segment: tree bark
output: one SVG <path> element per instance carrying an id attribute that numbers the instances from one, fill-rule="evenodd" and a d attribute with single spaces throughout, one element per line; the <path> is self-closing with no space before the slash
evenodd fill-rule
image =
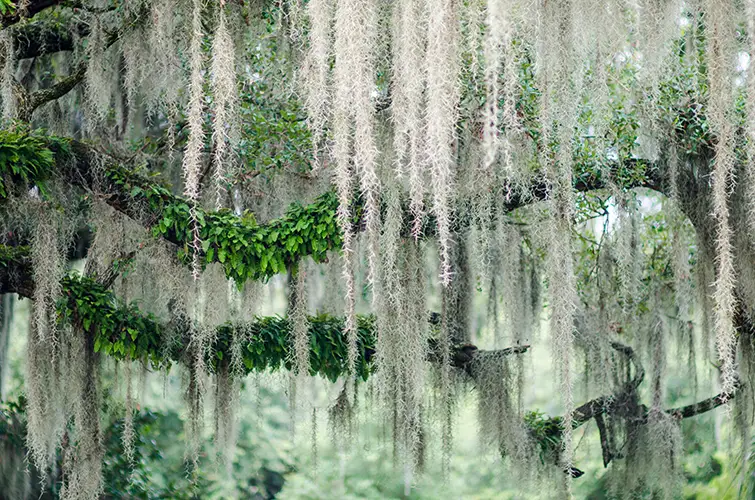
<path id="1" fill-rule="evenodd" d="M 9 368 L 7 364 L 9 347 L 10 334 L 10 330 L 13 317 L 14 301 L 14 296 L 10 294 L 4 294 L 0 296 L 0 401 L 5 401 L 7 397 L 7 383 L 9 372 Z"/>

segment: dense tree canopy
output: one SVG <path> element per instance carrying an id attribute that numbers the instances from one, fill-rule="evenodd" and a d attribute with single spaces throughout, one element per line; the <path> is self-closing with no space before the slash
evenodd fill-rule
<path id="1" fill-rule="evenodd" d="M 197 488 L 206 408 L 214 405 L 214 440 L 219 463 L 232 462 L 242 384 L 249 373 L 286 370 L 292 416 L 300 409 L 310 376 L 341 384 L 328 409 L 330 426 L 346 454 L 360 414 L 373 413 L 389 433 L 409 491 L 436 439 L 444 475 L 450 467 L 460 400 L 468 387 L 476 393 L 479 433 L 522 484 L 547 483 L 556 496 L 569 496 L 583 472 L 574 455 L 576 430 L 594 421 L 611 495 L 622 498 L 677 498 L 682 478 L 682 422 L 723 406 L 742 462 L 748 457 L 755 409 L 755 87 L 750 62 L 755 55 L 755 0 L 702 0 L 306 0 L 261 3 L 238 0 L 0 0 L 0 293 L 31 299 L 22 400 L 9 406 L 0 427 L 7 497 L 30 495 L 31 475 L 66 499 L 116 496 L 118 456 L 131 468 L 150 452 L 140 444 L 158 417 L 137 408 L 131 372 L 184 370 L 187 481 Z M 525 405 L 527 361 L 540 337 L 548 339 L 560 415 L 549 416 Z M 288 289 L 285 316 L 262 316 L 260 288 L 282 274 Z M 668 371 L 686 369 L 687 401 L 671 405 Z M 108 427 L 112 385 L 125 385 L 119 422 Z M 0 335 L 0 368 L 7 363 L 8 327 Z M 85 257 L 83 271 L 70 264 Z M 23 473 L 24 455 L 34 471 Z"/>

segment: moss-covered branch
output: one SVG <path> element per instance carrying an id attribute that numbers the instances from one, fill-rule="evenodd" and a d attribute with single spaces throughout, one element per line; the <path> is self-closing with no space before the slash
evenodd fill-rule
<path id="1" fill-rule="evenodd" d="M 81 61 L 72 73 L 51 86 L 31 92 L 26 89 L 17 81 L 13 81 L 13 90 L 17 103 L 17 119 L 29 124 L 36 109 L 45 104 L 64 96 L 84 80 L 87 69 L 87 61 Z M 107 36 L 105 43 L 106 50 L 119 40 L 121 36 L 136 25 L 140 24 L 147 14 L 147 9 L 143 8 L 124 19 L 123 24 Z M 25 45 L 32 49 L 47 50 L 38 40 L 36 44 L 31 42 Z M 53 38 L 52 42 L 64 47 L 66 43 L 64 38 Z M 36 32 L 32 31 L 29 36 L 38 36 L 42 34 L 41 30 Z M 19 34 L 17 29 L 13 29 L 15 37 L 23 34 Z M 60 25 L 56 25 L 56 32 L 61 30 Z M 40 25 L 50 24 L 44 22 Z M 68 35 L 73 39 L 73 35 Z"/>
<path id="2" fill-rule="evenodd" d="M 63 297 L 58 308 L 61 320 L 72 322 L 94 338 L 94 350 L 119 359 L 143 360 L 157 367 L 166 367 L 175 362 L 182 362 L 191 357 L 186 354 L 192 325 L 182 322 L 171 326 L 163 325 L 151 316 L 142 314 L 136 306 L 120 304 L 103 285 L 84 277 L 69 275 L 63 281 Z M 228 323 L 218 327 L 209 365 L 216 368 L 218 363 L 230 360 L 232 339 L 236 333 L 243 336 L 242 359 L 246 372 L 291 368 L 290 359 L 291 339 L 288 319 L 280 317 L 260 317 L 250 322 L 233 324 Z M 343 319 L 324 315 L 310 317 L 310 358 L 311 372 L 334 380 L 347 372 L 347 342 L 343 330 Z M 357 375 L 366 379 L 371 371 L 374 348 L 374 317 L 362 315 L 359 319 L 359 360 L 357 364 Z M 176 338 L 178 342 L 169 342 L 170 338 Z"/>
<path id="3" fill-rule="evenodd" d="M 83 22 L 61 22 L 56 19 L 42 19 L 24 23 L 15 27 L 12 32 L 13 41 L 16 52 L 16 58 L 20 60 L 63 51 L 73 51 L 77 38 L 88 36 L 89 32 L 89 25 Z"/>
<path id="4" fill-rule="evenodd" d="M 126 305 L 119 302 L 104 283 L 76 275 L 67 275 L 62 282 L 63 297 L 58 306 L 59 320 L 71 322 L 92 337 L 95 350 L 119 359 L 128 358 L 148 362 L 157 367 L 164 367 L 190 358 L 186 352 L 192 329 L 191 323 L 185 320 L 176 321 L 168 325 L 160 323 L 156 318 L 144 314 L 134 305 Z M 218 327 L 209 365 L 215 368 L 218 363 L 230 360 L 233 335 L 238 332 L 246 339 L 243 344 L 242 356 L 247 372 L 291 367 L 291 338 L 288 318 L 276 317 L 258 317 L 250 322 L 225 324 Z M 343 332 L 343 318 L 321 315 L 310 317 L 310 361 L 311 371 L 333 380 L 347 372 L 347 339 Z M 0 293 L 14 292 L 28 298 L 32 298 L 34 288 L 28 247 L 8 247 L 0 245 Z M 358 376 L 367 379 L 372 369 L 375 350 L 375 318 L 371 314 L 358 317 L 359 358 L 357 365 Z M 452 366 L 468 371 L 482 351 L 471 345 L 452 346 Z M 494 352 L 500 355 L 522 354 L 530 347 L 523 345 Z M 437 343 L 432 340 L 428 346 L 428 359 L 437 362 L 440 358 Z M 437 324 L 438 316 L 434 314 L 430 316 L 430 324 Z"/>
<path id="5" fill-rule="evenodd" d="M 186 262 L 190 262 L 191 238 L 188 202 L 157 181 L 119 163 L 111 157 L 82 142 L 10 131 L 0 131 L 0 152 L 6 149 L 15 150 L 19 144 L 25 145 L 23 155 L 0 157 L 0 176 L 13 178 L 26 186 L 42 181 L 52 175 L 53 164 L 50 160 L 51 153 L 57 166 L 55 174 L 88 191 L 97 183 L 106 203 L 152 230 L 153 234 L 177 245 L 179 256 Z M 258 225 L 251 214 L 239 217 L 229 211 L 209 212 L 200 210 L 198 216 L 203 247 L 202 263 L 218 262 L 223 265 L 226 275 L 240 284 L 250 279 L 267 279 L 296 265 L 302 257 L 310 256 L 317 262 L 323 261 L 328 251 L 341 249 L 341 235 L 336 221 L 337 197 L 331 192 L 326 192 L 310 205 L 293 204 L 282 218 Z M 535 182 L 526 193 L 513 196 L 505 202 L 505 209 L 510 211 L 547 198 L 547 185 Z M 581 191 L 605 188 L 605 180 L 597 174 L 586 173 L 575 180 L 575 188 Z M 655 170 L 647 169 L 647 176 L 637 176 L 631 184 L 661 190 L 661 183 Z M 358 202 L 355 207 L 355 223 L 359 220 L 361 213 Z M 7 179 L 0 187 L 7 192 Z"/>
<path id="6" fill-rule="evenodd" d="M 634 367 L 634 376 L 613 394 L 599 397 L 586 402 L 572 411 L 572 427 L 576 429 L 594 418 L 600 434 L 604 468 L 617 456 L 617 450 L 612 450 L 608 436 L 608 430 L 605 425 L 604 415 L 627 420 L 637 425 L 648 424 L 650 409 L 639 401 L 638 389 L 644 378 L 645 372 L 634 350 L 629 346 L 614 341 L 610 345 L 618 352 L 626 356 Z M 525 417 L 525 423 L 531 435 L 539 445 L 541 458 L 558 462 L 558 454 L 562 447 L 563 417 L 559 416 L 551 417 L 539 412 L 530 412 Z M 664 410 L 667 415 L 678 420 L 693 417 L 712 410 L 729 402 L 736 394 L 722 393 L 683 407 Z M 581 476 L 583 472 L 573 468 L 566 472 L 575 477 Z"/>
<path id="7" fill-rule="evenodd" d="M 150 228 L 155 237 L 161 237 L 177 245 L 179 258 L 187 262 L 191 260 L 189 204 L 184 198 L 177 196 L 154 179 L 122 166 L 109 157 L 80 142 L 5 130 L 0 132 L 0 199 L 5 198 L 14 185 L 24 189 L 31 185 L 42 183 L 54 174 L 86 190 L 95 185 L 98 167 L 104 165 L 98 188 L 103 191 L 105 203 Z M 215 212 L 198 211 L 204 264 L 218 262 L 223 266 L 226 276 L 241 284 L 248 280 L 267 279 L 297 265 L 301 258 L 309 256 L 317 262 L 325 261 L 328 251 L 340 249 L 341 237 L 335 215 L 338 202 L 333 192 L 327 192 L 308 205 L 292 204 L 282 218 L 258 225 L 251 213 L 240 217 L 227 210 Z M 355 218 L 361 214 L 357 208 Z"/>

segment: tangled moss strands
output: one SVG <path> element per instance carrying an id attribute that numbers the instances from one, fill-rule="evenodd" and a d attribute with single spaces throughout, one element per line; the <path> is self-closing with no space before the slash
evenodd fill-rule
<path id="1" fill-rule="evenodd" d="M 729 193 L 733 184 L 736 160 L 733 115 L 734 109 L 733 62 L 736 51 L 736 24 L 734 8 L 729 3 L 718 0 L 708 0 L 705 4 L 707 21 L 712 34 L 708 46 L 708 55 L 710 96 L 708 113 L 711 127 L 717 135 L 712 176 L 712 208 L 716 224 L 715 247 L 716 277 L 713 295 L 714 301 L 714 325 L 716 333 L 715 342 L 719 360 L 721 364 L 721 381 L 724 392 L 730 394 L 735 391 L 737 377 L 735 368 L 736 334 L 734 327 L 734 316 L 736 307 L 733 233 L 729 203 Z"/>
<path id="2" fill-rule="evenodd" d="M 201 240 L 199 226 L 201 217 L 197 213 L 200 194 L 200 173 L 202 168 L 205 137 L 203 124 L 204 78 L 203 74 L 204 54 L 202 47 L 203 34 L 202 19 L 202 0 L 193 0 L 190 53 L 191 76 L 189 90 L 189 103 L 188 110 L 189 136 L 186 146 L 183 159 L 184 187 L 184 194 L 190 202 L 189 212 L 191 223 L 192 236 L 189 245 L 193 250 L 192 272 L 195 279 L 199 279 L 200 272 L 199 255 Z"/>
<path id="3" fill-rule="evenodd" d="M 6 29 L 0 32 L 0 52 L 3 56 L 2 65 L 0 69 L 0 99 L 2 102 L 2 120 L 6 122 L 16 118 L 17 110 L 16 96 L 14 94 L 13 84 L 15 77 L 16 61 L 14 45 L 10 30 Z"/>
<path id="4" fill-rule="evenodd" d="M 222 0 L 218 15 L 218 23 L 214 36 L 212 47 L 211 74 L 211 84 L 213 95 L 213 103 L 214 111 L 212 136 L 214 148 L 212 162 L 216 196 L 215 207 L 218 210 L 223 207 L 226 188 L 226 175 L 233 172 L 234 155 L 232 139 L 236 139 L 237 126 L 238 92 L 234 42 L 228 24 L 224 0 Z"/>
<path id="5" fill-rule="evenodd" d="M 427 159 L 431 176 L 433 202 L 432 209 L 436 219 L 439 245 L 441 270 L 440 277 L 444 286 L 449 286 L 453 273 L 451 261 L 453 201 L 456 191 L 454 187 L 454 173 L 456 165 L 454 150 L 455 129 L 458 113 L 460 60 L 459 59 L 458 4 L 449 0 L 426 0 L 426 7 L 428 14 L 428 37 L 426 57 L 427 76 L 426 137 Z"/>

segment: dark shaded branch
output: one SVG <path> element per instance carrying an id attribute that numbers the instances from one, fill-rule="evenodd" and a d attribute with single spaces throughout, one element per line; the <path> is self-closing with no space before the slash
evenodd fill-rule
<path id="1" fill-rule="evenodd" d="M 667 413 L 677 418 L 681 419 L 693 417 L 712 410 L 726 404 L 733 399 L 735 395 L 733 394 L 720 393 L 720 394 L 693 404 L 677 408 L 666 410 Z"/>
<path id="2" fill-rule="evenodd" d="M 598 414 L 594 417 L 599 431 L 601 445 L 602 455 L 604 467 L 605 467 L 609 464 L 613 457 L 612 452 L 610 448 L 608 436 L 608 430 L 605 424 L 604 418 L 602 414 Z"/>
<path id="3" fill-rule="evenodd" d="M 75 72 L 48 88 L 38 90 L 28 94 L 19 99 L 18 112 L 18 119 L 27 122 L 31 121 L 32 116 L 35 110 L 41 106 L 49 102 L 64 96 L 84 80 L 86 73 L 86 64 L 81 62 Z"/>
<path id="4" fill-rule="evenodd" d="M 13 28 L 12 33 L 16 58 L 21 60 L 64 51 L 73 51 L 75 47 L 74 32 L 80 37 L 87 37 L 90 31 L 89 25 L 85 23 L 77 23 L 72 26 L 53 20 L 44 19 L 22 24 Z"/>
<path id="5" fill-rule="evenodd" d="M 14 247 L 0 245 L 0 294 L 15 293 L 23 297 L 29 298 L 33 297 L 34 289 L 33 272 L 31 259 L 28 246 Z"/>
<path id="6" fill-rule="evenodd" d="M 24 8 L 16 8 L 15 12 L 0 16 L 0 25 L 3 29 L 19 22 L 23 19 L 31 18 L 40 12 L 49 8 L 66 4 L 65 0 L 29 0 L 27 4 Z"/>
<path id="7" fill-rule="evenodd" d="M 599 431 L 604 468 L 615 458 L 621 457 L 613 451 L 613 440 L 605 421 L 605 415 L 624 419 L 634 425 L 644 425 L 648 423 L 648 418 L 651 410 L 646 406 L 639 403 L 637 390 L 644 377 L 644 370 L 632 348 L 617 342 L 612 342 L 611 345 L 614 349 L 627 357 L 634 367 L 635 375 L 613 394 L 602 396 L 589 401 L 575 409 L 572 414 L 572 427 L 577 428 L 594 418 Z M 558 456 L 560 452 L 561 436 L 563 425 L 563 418 L 559 416 L 537 420 L 536 426 L 531 431 L 541 447 L 546 453 Z M 718 395 L 684 407 L 664 410 L 666 414 L 678 420 L 692 417 L 712 410 L 725 404 L 736 395 L 718 394 Z M 547 439 L 543 439 L 538 433 L 542 434 L 542 429 L 547 429 Z"/>
<path id="8" fill-rule="evenodd" d="M 636 354 L 631 347 L 614 341 L 610 343 L 613 349 L 627 357 L 634 367 L 635 372 L 634 377 L 627 382 L 618 392 L 612 395 L 598 397 L 583 404 L 575 409 L 572 413 L 573 428 L 580 426 L 596 416 L 625 407 L 633 400 L 636 395 L 636 391 L 644 379 L 645 371 Z"/>
<path id="9" fill-rule="evenodd" d="M 19 85 L 16 85 L 15 92 L 18 103 L 18 119 L 26 122 L 30 122 L 34 111 L 39 107 L 49 102 L 57 99 L 65 95 L 78 85 L 85 78 L 87 67 L 87 62 L 81 62 L 72 74 L 48 88 L 30 92 Z M 146 16 L 147 8 L 143 8 L 132 18 L 125 20 L 123 24 L 116 30 L 108 35 L 105 45 L 104 50 L 108 49 L 120 39 L 125 32 L 139 22 Z"/>

